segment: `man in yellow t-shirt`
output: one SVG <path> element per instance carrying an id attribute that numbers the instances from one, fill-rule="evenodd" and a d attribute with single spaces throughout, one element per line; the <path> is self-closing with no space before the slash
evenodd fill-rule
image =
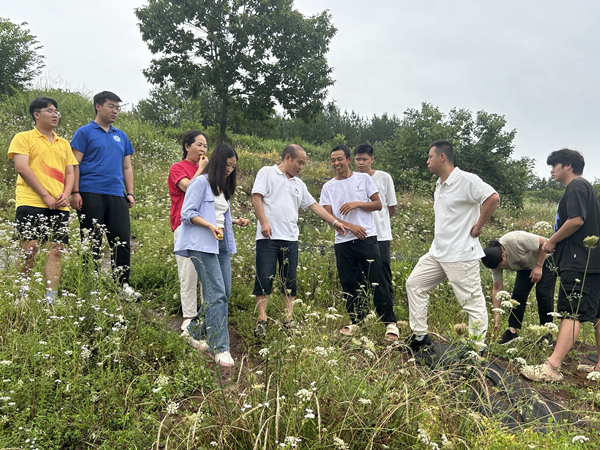
<path id="1" fill-rule="evenodd" d="M 40 244 L 48 243 L 49 253 L 45 266 L 46 298 L 48 302 L 52 302 L 56 295 L 61 273 L 60 254 L 64 244 L 68 244 L 69 196 L 73 186 L 73 166 L 78 164 L 72 152 L 68 141 L 57 136 L 54 130 L 58 124 L 60 115 L 57 102 L 49 97 L 38 97 L 29 105 L 29 111 L 35 122 L 34 130 L 19 133 L 13 138 L 8 151 L 8 157 L 14 160 L 18 176 L 16 184 L 16 227 L 17 235 L 23 246 L 25 260 L 21 271 L 28 276 L 33 266 L 35 256 Z"/>

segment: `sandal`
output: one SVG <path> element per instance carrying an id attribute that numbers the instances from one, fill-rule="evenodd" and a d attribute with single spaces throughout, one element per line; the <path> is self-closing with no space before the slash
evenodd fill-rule
<path id="1" fill-rule="evenodd" d="M 354 324 L 350 324 L 340 329 L 340 333 L 346 336 L 352 336 L 358 331 L 359 327 L 358 325 Z"/>
<path id="2" fill-rule="evenodd" d="M 576 370 L 585 373 L 590 373 L 596 370 L 594 365 L 586 364 L 579 364 Z"/>
<path id="3" fill-rule="evenodd" d="M 263 339 L 266 337 L 267 329 L 267 321 L 265 320 L 259 320 L 256 327 L 254 331 L 254 336 L 259 339 Z"/>
<path id="4" fill-rule="evenodd" d="M 530 366 L 526 366 L 521 369 L 521 375 L 530 380 L 536 382 L 559 382 L 563 380 L 564 376 L 560 373 L 555 373 L 551 372 L 546 368 L 546 364 L 544 363 L 540 365 Z"/>
<path id="5" fill-rule="evenodd" d="M 392 341 L 394 341 L 399 339 L 399 331 L 398 327 L 396 323 L 388 323 L 386 327 L 386 336 L 387 340 Z"/>

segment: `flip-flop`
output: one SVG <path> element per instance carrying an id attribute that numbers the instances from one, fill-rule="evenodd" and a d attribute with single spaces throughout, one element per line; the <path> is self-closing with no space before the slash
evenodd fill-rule
<path id="1" fill-rule="evenodd" d="M 352 336 L 357 332 L 359 328 L 358 325 L 354 324 L 349 324 L 351 325 L 344 326 L 341 330 L 340 328 L 340 333 L 346 336 Z"/>
<path id="2" fill-rule="evenodd" d="M 387 340 L 392 341 L 398 340 L 399 338 L 399 330 L 396 324 L 394 323 L 388 323 L 386 327 L 386 336 Z"/>
<path id="3" fill-rule="evenodd" d="M 578 364 L 577 371 L 579 371 L 585 373 L 590 373 L 594 371 L 595 367 L 594 365 L 584 364 L 580 364 L 579 366 Z"/>

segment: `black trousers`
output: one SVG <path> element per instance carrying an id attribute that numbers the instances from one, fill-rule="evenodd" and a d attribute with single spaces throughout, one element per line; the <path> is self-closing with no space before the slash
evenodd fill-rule
<path id="1" fill-rule="evenodd" d="M 380 256 L 380 266 L 381 270 L 380 275 L 380 281 L 383 289 L 387 290 L 389 296 L 393 305 L 394 293 L 394 289 L 392 281 L 391 263 L 390 250 L 390 241 L 378 241 L 378 244 Z"/>
<path id="2" fill-rule="evenodd" d="M 88 233 L 93 239 L 92 245 L 94 260 L 99 258 L 103 234 L 106 234 L 110 246 L 112 266 L 118 280 L 121 284 L 129 282 L 131 253 L 130 246 L 130 236 L 131 232 L 128 202 L 124 196 L 114 196 L 81 192 L 82 202 L 82 209 L 78 212 L 82 241 Z"/>
<path id="3" fill-rule="evenodd" d="M 372 291 L 376 311 L 381 320 L 385 323 L 397 322 L 393 310 L 393 302 L 388 289 L 381 281 L 381 265 L 378 242 L 376 237 L 369 237 L 364 240 L 357 239 L 339 244 L 335 244 L 336 264 L 346 303 L 347 311 L 353 324 L 362 322 L 368 313 L 367 296 Z"/>
<path id="4" fill-rule="evenodd" d="M 548 259 L 547 259 L 542 268 L 542 277 L 536 285 L 536 296 L 538 307 L 539 320 L 541 325 L 553 321 L 553 317 L 547 314 L 554 311 L 554 295 L 557 275 L 555 270 L 550 269 Z M 515 284 L 513 289 L 512 298 L 519 302 L 519 306 L 512 309 L 509 318 L 509 326 L 517 329 L 521 328 L 525 311 L 527 299 L 534 285 L 529 278 L 531 270 L 522 270 L 516 272 Z"/>

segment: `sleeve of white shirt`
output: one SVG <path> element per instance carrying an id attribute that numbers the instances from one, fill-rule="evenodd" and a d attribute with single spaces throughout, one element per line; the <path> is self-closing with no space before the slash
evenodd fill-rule
<path id="1" fill-rule="evenodd" d="M 387 206 L 396 206 L 397 202 L 394 183 L 392 178 L 391 175 L 386 173 L 387 176 L 385 177 L 386 181 L 386 186 L 385 187 L 386 191 L 385 194 L 387 201 Z"/>
<path id="2" fill-rule="evenodd" d="M 365 193 L 366 191 L 368 197 L 370 198 L 374 193 L 378 193 L 380 191 L 372 180 L 370 176 L 368 176 L 368 175 L 363 177 L 365 181 Z"/>
<path id="3" fill-rule="evenodd" d="M 302 192 L 301 205 L 300 203 L 301 208 L 305 210 L 317 201 L 314 198 L 309 192 L 305 184 L 303 182 L 302 184 Z"/>
<path id="4" fill-rule="evenodd" d="M 256 193 L 265 196 L 269 193 L 268 186 L 268 176 L 267 172 L 268 168 L 263 166 L 258 172 L 256 176 L 252 190 L 252 194 Z"/>
<path id="5" fill-rule="evenodd" d="M 488 184 L 483 181 L 480 177 L 476 176 L 471 180 L 471 187 L 470 192 L 473 199 L 476 203 L 482 204 L 493 194 L 497 193 L 495 189 Z"/>
<path id="6" fill-rule="evenodd" d="M 331 200 L 329 197 L 329 188 L 327 182 L 323 187 L 321 192 L 320 201 L 321 206 L 330 206 L 332 205 Z"/>

